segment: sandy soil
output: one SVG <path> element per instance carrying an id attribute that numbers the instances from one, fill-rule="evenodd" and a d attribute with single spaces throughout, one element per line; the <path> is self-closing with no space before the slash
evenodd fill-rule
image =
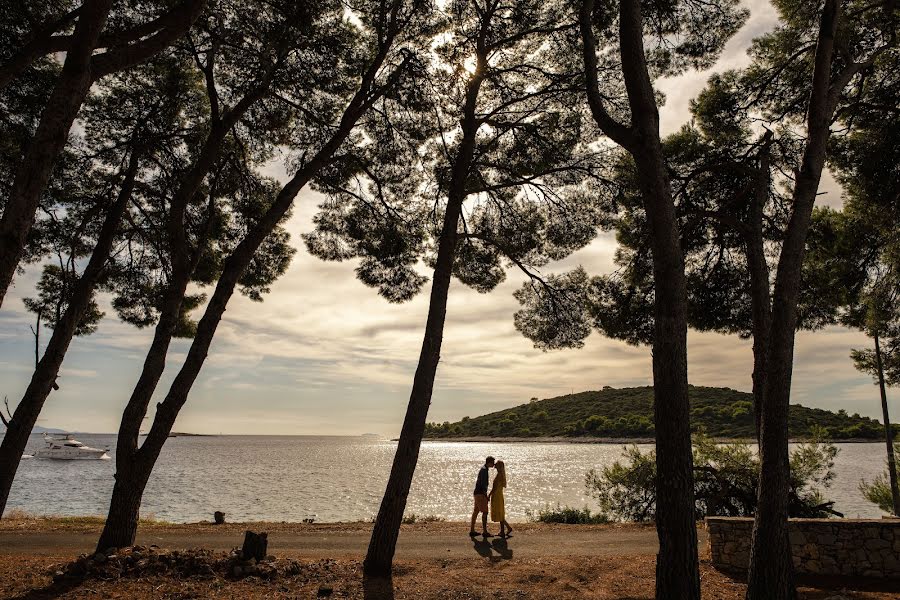
<path id="1" fill-rule="evenodd" d="M 64 548 L 45 547 L 36 551 L 41 536 L 56 536 L 56 540 L 73 539 L 86 548 L 95 539 L 101 523 L 96 519 L 17 519 L 0 520 L 0 598 L 30 599 L 61 598 L 185 599 L 190 598 L 303 598 L 327 597 L 373 600 L 410 599 L 444 600 L 509 599 L 653 599 L 654 550 L 632 551 L 633 545 L 655 537 L 653 527 L 628 525 L 578 526 L 522 524 L 511 540 L 480 540 L 475 544 L 459 534 L 461 523 L 434 523 L 405 525 L 400 540 L 419 540 L 432 550 L 442 544 L 427 545 L 426 539 L 451 539 L 466 552 L 422 553 L 399 552 L 392 582 L 365 581 L 361 573 L 362 551 L 355 554 L 331 551 L 327 547 L 294 549 L 285 544 L 279 550 L 279 539 L 293 536 L 365 538 L 370 525 L 358 523 L 311 525 L 280 523 L 231 524 L 218 527 L 208 524 L 179 525 L 152 523 L 141 524 L 142 534 L 163 536 L 167 542 L 185 547 L 212 534 L 239 543 L 244 529 L 264 530 L 270 533 L 270 549 L 279 565 L 292 565 L 293 572 L 268 579 L 255 576 L 237 579 L 226 573 L 195 575 L 133 573 L 109 578 L 97 576 L 53 578 L 80 554 L 66 543 Z M 802 588 L 801 598 L 821 600 L 885 600 L 898 598 L 900 585 L 853 585 L 854 590 L 841 589 L 850 582 L 832 582 L 824 588 Z M 701 569 L 705 600 L 742 600 L 744 585 L 710 567 L 703 550 Z M 567 538 L 593 537 L 595 546 L 614 548 L 614 552 L 595 556 L 572 551 Z M 22 545 L 9 547 L 8 540 L 17 539 Z M 29 540 L 36 542 L 29 551 Z"/>

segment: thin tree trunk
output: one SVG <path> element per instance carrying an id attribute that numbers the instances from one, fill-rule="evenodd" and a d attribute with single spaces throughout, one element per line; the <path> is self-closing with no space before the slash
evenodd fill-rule
<path id="1" fill-rule="evenodd" d="M 0 306 L 18 266 L 35 216 L 41 195 L 50 177 L 55 160 L 66 143 L 69 131 L 92 83 L 91 62 L 93 51 L 106 22 L 113 0 L 85 0 L 76 23 L 73 41 L 67 53 L 62 71 L 42 113 L 38 127 L 18 168 L 9 198 L 0 223 Z"/>
<path id="2" fill-rule="evenodd" d="M 876 331 L 874 336 L 876 364 L 880 393 L 884 425 L 888 467 L 892 501 L 893 513 L 896 516 L 900 516 L 900 489 L 898 489 L 898 484 L 893 442 L 893 433 L 889 413 L 884 376 L 883 363 L 879 336 Z"/>
<path id="3" fill-rule="evenodd" d="M 782 247 L 773 297 L 770 342 L 766 360 L 767 376 L 763 400 L 760 443 L 761 472 L 758 490 L 758 506 L 754 525 L 746 596 L 748 600 L 794 600 L 796 596 L 791 549 L 788 536 L 788 506 L 789 480 L 788 421 L 795 333 L 798 319 L 797 310 L 806 240 L 826 154 L 834 103 L 830 96 L 832 56 L 840 8 L 839 0 L 827 0 L 824 6 L 817 45 L 813 78 L 808 110 L 807 140 L 793 195 L 793 209 Z"/>
<path id="4" fill-rule="evenodd" d="M 478 94 L 487 68 L 486 55 L 478 51 L 475 71 L 467 85 L 461 126 L 463 134 L 452 168 L 451 183 L 439 241 L 424 336 L 408 405 L 386 488 L 374 525 L 363 568 L 366 576 L 389 577 L 399 532 L 418 458 L 433 390 L 441 349 L 449 290 L 458 237 L 457 230 L 473 156 L 478 126 L 476 115 Z"/>
<path id="5" fill-rule="evenodd" d="M 69 345 L 93 295 L 94 290 L 109 256 L 120 221 L 130 200 L 137 172 L 138 156 L 134 152 L 130 159 L 128 170 L 116 201 L 107 213 L 92 254 L 84 271 L 75 284 L 72 294 L 65 311 L 58 320 L 43 356 L 36 366 L 31 380 L 12 417 L 0 447 L 0 517 L 3 513 L 16 471 L 32 430 L 44 404 L 54 385 Z"/>
<path id="6" fill-rule="evenodd" d="M 750 220 L 746 233 L 746 252 L 750 282 L 753 344 L 753 357 L 752 390 L 754 405 L 755 430 L 757 442 L 761 440 L 761 419 L 767 372 L 766 362 L 771 324 L 771 296 L 768 264 L 765 257 L 763 231 L 763 215 L 768 197 L 770 184 L 770 165 L 768 140 L 772 138 L 770 133 L 766 135 L 765 145 L 760 154 L 756 175 Z"/>

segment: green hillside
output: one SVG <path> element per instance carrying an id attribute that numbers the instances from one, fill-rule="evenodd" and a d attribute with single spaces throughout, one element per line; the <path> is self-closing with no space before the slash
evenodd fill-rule
<path id="1" fill-rule="evenodd" d="M 465 417 L 457 423 L 428 423 L 426 430 L 426 438 L 511 437 L 650 437 L 654 434 L 651 387 L 617 389 L 605 386 L 602 391 L 590 391 L 541 400 L 533 399 L 529 403 L 477 417 Z M 714 437 L 737 438 L 755 438 L 752 395 L 727 388 L 700 387 L 690 386 L 692 427 Z M 883 436 L 883 426 L 876 420 L 843 411 L 835 412 L 796 405 L 790 405 L 790 436 L 797 438 L 809 436 L 813 428 L 820 427 L 830 439 L 877 439 Z"/>

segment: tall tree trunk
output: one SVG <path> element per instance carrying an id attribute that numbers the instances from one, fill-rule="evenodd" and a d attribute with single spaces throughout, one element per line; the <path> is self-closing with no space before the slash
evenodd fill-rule
<path id="1" fill-rule="evenodd" d="M 439 360 L 446 317 L 447 302 L 458 237 L 457 230 L 474 152 L 478 123 L 476 117 L 477 98 L 487 66 L 485 54 L 478 53 L 475 72 L 468 82 L 461 126 L 463 134 L 452 168 L 451 183 L 439 241 L 423 341 L 408 405 L 386 488 L 374 525 L 363 568 L 366 576 L 389 577 L 400 528 L 417 462 L 431 400 Z"/>
<path id="2" fill-rule="evenodd" d="M 656 571 L 656 599 L 699 599 L 700 591 L 693 481 L 693 468 L 687 374 L 687 296 L 683 257 L 671 188 L 659 137 L 659 113 L 643 47 L 643 22 L 639 0 L 622 0 L 619 4 L 619 36 L 622 71 L 631 113 L 631 125 L 622 125 L 606 110 L 604 98 L 599 89 L 596 44 L 592 29 L 593 0 L 583 0 L 578 22 L 582 35 L 587 97 L 592 116 L 604 133 L 633 156 L 639 172 L 644 206 L 650 229 L 655 293 L 653 354 L 654 402 L 657 472 L 666 476 L 657 477 L 657 532 L 660 546 Z"/>
<path id="3" fill-rule="evenodd" d="M 622 0 L 620 11 L 620 38 L 623 73 L 630 105 L 635 139 L 630 149 L 641 176 L 641 189 L 651 235 L 655 299 L 654 314 L 655 324 L 653 345 L 654 411 L 656 438 L 657 488 L 657 510 L 656 527 L 660 545 L 656 568 L 656 599 L 700 599 L 700 587 L 695 509 L 687 368 L 687 294 L 683 255 L 672 194 L 659 134 L 659 114 L 643 48 L 643 24 L 639 0 Z"/>
<path id="4" fill-rule="evenodd" d="M 31 380 L 12 417 L 0 447 L 0 517 L 3 514 L 16 471 L 32 430 L 44 404 L 54 385 L 69 345 L 82 318 L 91 301 L 96 284 L 100 277 L 110 253 L 120 221 L 130 199 L 136 177 L 138 162 L 137 153 L 132 153 L 126 175 L 116 200 L 107 213 L 95 246 L 85 270 L 76 282 L 66 310 L 56 324 L 43 356 L 36 366 Z"/>
<path id="5" fill-rule="evenodd" d="M 637 160 L 642 178 L 642 191 L 651 231 L 655 300 L 654 314 L 655 324 L 652 356 L 654 381 L 654 416 L 656 436 L 657 492 L 657 511 L 656 524 L 660 547 L 657 558 L 656 581 L 656 598 L 699 599 L 699 572 L 693 478 L 693 467 L 687 373 L 687 328 L 686 305 L 687 295 L 683 261 L 671 193 L 657 137 L 656 147 Z"/>
<path id="6" fill-rule="evenodd" d="M 788 536 L 788 504 L 789 482 L 788 420 L 795 334 L 798 317 L 797 310 L 806 240 L 826 154 L 826 149 L 835 102 L 832 92 L 831 71 L 834 44 L 841 3 L 837 0 L 827 0 L 823 10 L 816 50 L 812 87 L 808 109 L 807 140 L 800 169 L 797 175 L 793 197 L 793 209 L 782 246 L 773 296 L 769 349 L 767 355 L 767 376 L 763 400 L 760 445 L 761 474 L 759 483 L 757 512 L 754 525 L 746 596 L 748 600 L 794 600 L 796 596 L 791 549 Z"/>
<path id="7" fill-rule="evenodd" d="M 73 37 L 60 75 L 43 111 L 36 131 L 17 170 L 10 195 L 0 223 L 0 306 L 11 282 L 23 253 L 27 237 L 31 229 L 41 195 L 50 177 L 55 160 L 65 145 L 69 131 L 92 83 L 91 61 L 93 52 L 110 11 L 112 0 L 85 0 L 80 10 Z"/>
<path id="8" fill-rule="evenodd" d="M 892 501 L 893 513 L 896 516 L 900 516 L 900 489 L 898 489 L 897 473 L 893 443 L 893 433 L 889 413 L 884 376 L 883 363 L 879 336 L 876 331 L 874 336 L 876 364 L 884 424 L 888 467 Z"/>

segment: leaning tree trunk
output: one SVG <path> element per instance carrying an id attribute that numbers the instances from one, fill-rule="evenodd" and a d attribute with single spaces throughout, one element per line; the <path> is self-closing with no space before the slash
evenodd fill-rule
<path id="1" fill-rule="evenodd" d="M 42 113 L 38 127 L 17 170 L 10 195 L 0 223 L 0 306 L 11 282 L 23 253 L 27 237 L 31 229 L 41 195 L 50 177 L 55 160 L 65 145 L 71 127 L 92 83 L 91 62 L 93 51 L 105 25 L 113 0 L 86 0 L 80 10 L 73 36 L 73 42 L 67 52 L 62 71 Z"/>
<path id="2" fill-rule="evenodd" d="M 150 398 L 164 367 L 166 351 L 171 335 L 171 328 L 160 336 L 158 327 L 159 348 L 156 337 L 141 377 L 123 414 L 118 439 L 115 483 L 107 518 L 97 545 L 98 552 L 113 547 L 125 547 L 134 543 L 139 520 L 139 510 L 144 490 L 164 444 L 207 356 L 213 338 L 235 288 L 259 247 L 284 216 L 298 193 L 323 166 L 327 164 L 368 107 L 365 101 L 369 88 L 364 86 L 350 103 L 335 134 L 309 162 L 281 190 L 270 208 L 224 262 L 222 273 L 201 319 L 185 360 L 164 401 L 158 404 L 151 429 L 142 445 L 138 446 L 139 429 L 148 407 Z M 174 306 L 180 306 L 187 282 L 170 295 Z M 146 377 L 152 386 L 149 392 L 142 383 Z M 373 66 L 369 82 L 377 70 Z"/>
<path id="3" fill-rule="evenodd" d="M 874 335 L 876 366 L 877 371 L 884 425 L 888 467 L 892 501 L 893 514 L 900 517 L 900 491 L 898 487 L 897 475 L 893 443 L 893 433 L 889 413 L 884 376 L 883 363 L 879 336 L 877 332 Z"/>
<path id="4" fill-rule="evenodd" d="M 826 0 L 820 25 L 807 119 L 807 140 L 793 195 L 793 209 L 782 246 L 773 296 L 769 346 L 766 358 L 767 376 L 763 399 L 759 453 L 761 465 L 756 517 L 754 525 L 746 596 L 748 600 L 794 600 L 796 596 L 791 548 L 788 535 L 788 495 L 790 487 L 788 420 L 795 334 L 798 318 L 797 306 L 800 292 L 801 274 L 807 236 L 826 154 L 826 149 L 835 102 L 831 93 L 831 72 L 834 43 L 839 18 L 840 4 L 839 0 Z"/>
<path id="5" fill-rule="evenodd" d="M 389 577 L 399 532 L 418 458 L 439 361 L 446 315 L 447 302 L 458 236 L 457 230 L 473 155 L 477 130 L 476 109 L 478 94 L 487 67 L 484 55 L 479 55 L 475 73 L 468 83 L 462 124 L 463 136 L 453 165 L 450 189 L 440 236 L 424 336 L 408 405 L 387 485 L 374 525 L 363 568 L 366 576 Z"/>
<path id="6" fill-rule="evenodd" d="M 117 438 L 115 483 L 107 519 L 98 544 L 98 550 L 132 545 L 136 533 L 140 500 L 156 459 L 145 461 L 139 454 L 138 440 L 141 426 L 150 402 L 165 368 L 168 349 L 181 316 L 182 305 L 187 289 L 202 253 L 202 246 L 206 241 L 207 231 L 197 243 L 198 247 L 192 251 L 187 240 L 184 219 L 186 208 L 198 192 L 206 177 L 218 161 L 229 130 L 267 91 L 274 71 L 270 70 L 261 83 L 254 87 L 212 125 L 201 150 L 191 167 L 184 175 L 177 190 L 173 195 L 167 223 L 173 272 L 165 293 L 158 323 L 140 375 L 123 413 Z"/>
<path id="7" fill-rule="evenodd" d="M 138 157 L 134 152 L 131 157 L 127 173 L 115 202 L 106 215 L 94 249 L 84 271 L 75 284 L 68 306 L 54 328 L 43 357 L 37 364 L 31 380 L 11 419 L 0 447 L 0 517 L 4 512 L 15 474 L 30 435 L 44 404 L 54 385 L 69 345 L 93 295 L 94 289 L 109 256 L 120 221 L 131 196 L 137 171 Z"/>
<path id="8" fill-rule="evenodd" d="M 373 89 L 373 83 L 386 57 L 394 34 L 391 34 L 365 74 L 359 88 L 347 107 L 335 132 L 310 161 L 282 187 L 272 205 L 225 261 L 215 290 L 200 321 L 186 358 L 165 399 L 158 405 L 151 429 L 142 445 L 138 447 L 139 428 L 150 400 L 150 394 L 138 397 L 140 382 L 126 409 L 120 426 L 119 443 L 126 451 L 120 455 L 118 447 L 116 480 L 107 519 L 97 545 L 98 550 L 131 545 L 134 541 L 139 519 L 139 510 L 144 490 L 155 464 L 206 358 L 216 330 L 235 288 L 259 247 L 286 214 L 297 194 L 332 159 L 333 155 L 350 134 L 361 116 L 384 92 L 386 88 Z M 258 90 L 247 95 L 232 111 L 232 115 L 247 109 L 254 100 L 262 96 L 262 91 Z M 164 350 L 159 358 L 164 365 Z M 274 73 L 269 73 L 268 82 Z"/>

